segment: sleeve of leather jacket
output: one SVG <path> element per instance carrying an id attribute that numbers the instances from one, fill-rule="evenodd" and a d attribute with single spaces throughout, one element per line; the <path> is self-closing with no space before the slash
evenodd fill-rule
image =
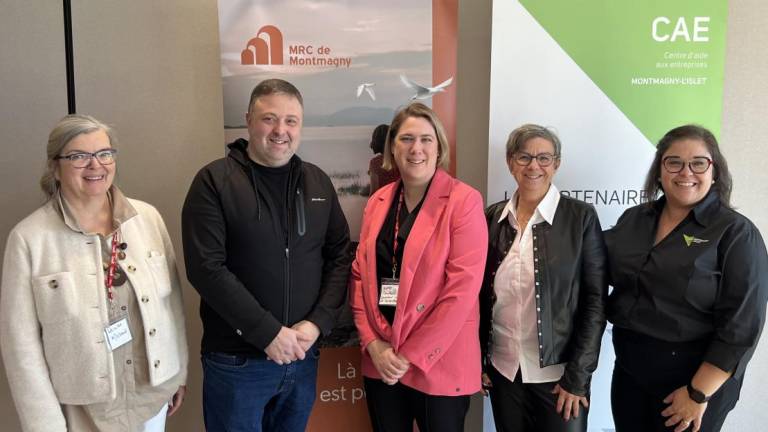
<path id="1" fill-rule="evenodd" d="M 492 313 L 494 292 L 492 286 L 494 279 L 493 272 L 498 265 L 494 256 L 493 250 L 496 240 L 491 234 L 492 228 L 494 228 L 499 216 L 498 207 L 505 205 L 497 203 L 485 208 L 485 217 L 489 233 L 489 237 L 484 275 L 479 299 L 480 309 L 479 335 L 483 370 L 485 373 L 489 365 L 487 364 L 489 343 L 491 338 Z"/>
<path id="2" fill-rule="evenodd" d="M 254 298 L 243 284 L 225 265 L 227 254 L 225 241 L 226 237 L 226 227 L 223 211 L 219 199 L 219 194 L 208 170 L 204 168 L 196 176 L 191 185 L 182 210 L 182 236 L 187 275 L 188 279 L 204 301 L 224 319 L 234 329 L 238 329 L 246 341 L 262 350 L 266 348 L 276 336 L 282 327 L 281 323 Z"/>
<path id="3" fill-rule="evenodd" d="M 608 294 L 606 249 L 600 224 L 595 209 L 590 207 L 583 223 L 582 263 L 579 302 L 576 315 L 574 319 L 574 329 L 571 338 L 571 356 L 568 360 L 564 374 L 559 383 L 563 389 L 575 395 L 584 396 L 588 393 L 591 380 L 591 375 L 597 367 L 602 337 L 606 324 L 605 308 Z"/>
<path id="4" fill-rule="evenodd" d="M 327 335 L 332 331 L 347 294 L 347 285 L 351 261 L 349 228 L 345 217 L 340 206 L 337 195 L 329 179 L 328 184 L 332 197 L 332 206 L 322 252 L 324 262 L 321 286 L 319 296 L 314 308 L 306 318 L 317 325 L 323 335 Z"/>

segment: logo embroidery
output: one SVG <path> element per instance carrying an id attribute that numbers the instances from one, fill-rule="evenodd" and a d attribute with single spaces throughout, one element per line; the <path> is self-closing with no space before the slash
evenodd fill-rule
<path id="1" fill-rule="evenodd" d="M 692 244 L 702 244 L 707 243 L 710 241 L 709 240 L 697 238 L 695 237 L 696 236 L 683 234 L 683 237 L 686 244 L 689 248 Z"/>
<path id="2" fill-rule="evenodd" d="M 311 198 L 311 201 L 314 202 L 323 202 L 327 200 L 324 198 Z"/>

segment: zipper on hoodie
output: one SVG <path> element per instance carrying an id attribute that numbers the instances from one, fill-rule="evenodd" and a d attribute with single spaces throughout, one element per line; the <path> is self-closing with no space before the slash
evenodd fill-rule
<path id="1" fill-rule="evenodd" d="M 294 170 L 290 170 L 289 173 L 288 185 L 289 189 L 286 194 L 286 209 L 284 225 L 285 233 L 285 263 L 284 267 L 285 271 L 284 278 L 285 282 L 284 293 L 284 323 L 287 327 L 290 321 L 290 299 L 291 295 L 290 290 L 291 285 L 290 270 L 290 253 L 291 225 L 292 201 L 290 197 L 290 191 L 293 186 L 292 175 Z"/>
<path id="2" fill-rule="evenodd" d="M 285 251 L 285 278 L 286 284 L 284 292 L 284 307 L 285 313 L 283 323 L 287 326 L 289 322 L 290 304 L 290 272 L 289 270 L 290 252 L 289 248 L 286 244 Z"/>

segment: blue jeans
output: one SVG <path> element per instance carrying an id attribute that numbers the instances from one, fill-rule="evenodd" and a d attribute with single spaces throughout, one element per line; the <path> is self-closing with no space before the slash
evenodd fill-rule
<path id="1" fill-rule="evenodd" d="M 319 350 L 313 346 L 308 352 L 304 360 L 292 362 L 286 365 L 278 365 L 270 360 L 222 353 L 206 353 L 201 356 L 204 375 L 203 388 L 203 404 L 205 425 L 208 432 L 297 432 L 305 430 L 315 398 Z"/>

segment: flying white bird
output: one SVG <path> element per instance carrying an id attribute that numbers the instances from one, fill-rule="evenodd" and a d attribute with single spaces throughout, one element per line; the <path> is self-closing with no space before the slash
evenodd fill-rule
<path id="1" fill-rule="evenodd" d="M 439 92 L 444 92 L 446 87 L 447 87 L 452 83 L 453 77 L 451 77 L 445 81 L 434 87 L 425 87 L 407 78 L 405 75 L 401 74 L 400 78 L 404 85 L 409 88 L 417 92 L 411 97 L 411 100 L 424 100 L 432 97 Z"/>
<path id="2" fill-rule="evenodd" d="M 358 97 L 359 99 L 364 89 L 374 102 L 376 99 L 374 91 L 372 87 L 376 84 L 374 83 L 362 83 L 364 84 L 360 84 L 357 88 L 357 99 Z"/>

